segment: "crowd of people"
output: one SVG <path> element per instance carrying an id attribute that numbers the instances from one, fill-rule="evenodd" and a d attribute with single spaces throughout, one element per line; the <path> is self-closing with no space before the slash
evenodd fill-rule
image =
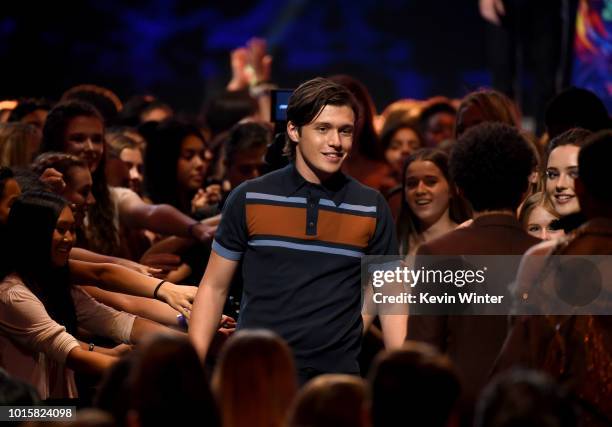
<path id="1" fill-rule="evenodd" d="M 607 110 L 594 93 L 571 87 L 548 101 L 543 135 L 521 130 L 521 113 L 513 101 L 493 89 L 479 89 L 460 99 L 397 100 L 378 114 L 366 86 L 347 74 L 314 79 L 297 87 L 288 102 L 286 123 L 270 121 L 270 59 L 260 39 L 232 52 L 232 80 L 198 117 L 181 113 L 152 95 L 137 95 L 124 102 L 108 88 L 85 84 L 68 89 L 58 102 L 24 97 L 0 117 L 0 406 L 78 405 L 77 421 L 91 425 L 148 426 L 197 422 L 213 426 L 315 426 L 472 425 L 479 427 L 609 425 L 612 421 L 612 326 L 607 316 L 422 316 L 361 313 L 360 258 L 366 255 L 399 255 L 412 259 L 428 255 L 523 255 L 522 272 L 536 255 L 612 255 L 612 199 L 606 167 L 612 156 L 612 124 Z"/>

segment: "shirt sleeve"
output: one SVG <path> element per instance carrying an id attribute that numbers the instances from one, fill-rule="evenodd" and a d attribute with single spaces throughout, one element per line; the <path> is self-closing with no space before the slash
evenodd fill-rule
<path id="1" fill-rule="evenodd" d="M 79 346 L 77 339 L 68 333 L 65 328 L 50 317 L 42 303 L 24 284 L 12 286 L 8 289 L 3 289 L 0 293 L 0 331 L 18 344 L 35 353 L 43 353 L 51 359 L 63 365 L 68 355 L 72 349 Z"/>
<path id="2" fill-rule="evenodd" d="M 97 301 L 78 286 L 73 286 L 72 293 L 76 311 L 78 324 L 90 332 L 98 335 L 107 337 L 119 342 L 126 343 L 130 343 L 130 338 L 135 316 L 124 312 L 118 311 Z"/>
<path id="3" fill-rule="evenodd" d="M 376 228 L 373 236 L 369 243 L 366 255 L 387 255 L 394 256 L 399 254 L 398 244 L 396 236 L 395 227 L 390 209 L 386 201 L 380 193 L 377 194 L 377 211 Z"/>
<path id="4" fill-rule="evenodd" d="M 213 242 L 212 249 L 219 255 L 229 260 L 235 261 L 239 261 L 242 257 L 247 247 L 248 241 L 248 231 L 246 223 L 246 205 L 245 201 L 246 197 L 245 183 L 239 186 L 233 191 L 230 194 L 224 205 L 220 223 Z"/>
<path id="5" fill-rule="evenodd" d="M 118 187 L 111 187 L 109 188 L 111 195 L 111 197 L 116 204 L 117 213 L 119 220 L 121 224 L 127 224 L 125 212 L 129 211 L 130 205 L 134 203 L 143 203 L 139 195 L 130 189 L 126 188 Z"/>

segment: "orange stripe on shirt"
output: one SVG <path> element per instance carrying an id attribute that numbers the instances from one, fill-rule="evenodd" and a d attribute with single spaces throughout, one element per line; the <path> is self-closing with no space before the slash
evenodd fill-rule
<path id="1" fill-rule="evenodd" d="M 306 235 L 306 208 L 296 207 L 288 207 L 258 204 L 246 204 L 246 218 L 249 236 L 262 235 L 284 237 L 325 242 L 348 245 L 356 247 L 365 248 L 373 235 L 376 225 L 376 218 L 361 216 L 346 213 L 333 212 L 322 209 L 318 210 L 317 234 L 313 236 Z"/>

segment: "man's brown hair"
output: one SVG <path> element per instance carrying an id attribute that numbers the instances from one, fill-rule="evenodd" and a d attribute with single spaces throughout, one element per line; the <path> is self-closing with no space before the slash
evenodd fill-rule
<path id="1" fill-rule="evenodd" d="M 352 94 L 342 85 L 335 83 L 328 79 L 317 77 L 302 84 L 295 90 L 289 99 L 287 110 L 287 122 L 291 122 L 301 133 L 301 127 L 310 123 L 315 120 L 326 105 L 341 106 L 349 106 L 353 111 L 357 122 L 359 109 L 357 102 Z M 295 158 L 296 143 L 287 136 L 283 153 L 292 160 Z"/>

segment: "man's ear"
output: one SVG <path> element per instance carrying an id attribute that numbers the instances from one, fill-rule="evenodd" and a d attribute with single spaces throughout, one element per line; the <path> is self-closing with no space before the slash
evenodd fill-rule
<path id="1" fill-rule="evenodd" d="M 290 121 L 288 122 L 287 123 L 287 134 L 291 140 L 292 141 L 298 144 L 300 135 L 299 134 L 299 129 Z"/>

